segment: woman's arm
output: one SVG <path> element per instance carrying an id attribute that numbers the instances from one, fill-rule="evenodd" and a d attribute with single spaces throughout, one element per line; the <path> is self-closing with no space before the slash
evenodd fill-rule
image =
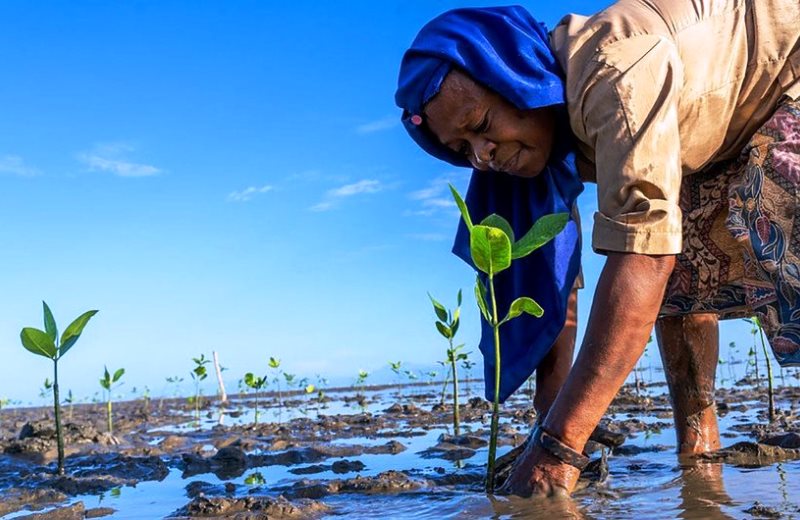
<path id="1" fill-rule="evenodd" d="M 659 311 L 666 285 L 674 265 L 674 255 L 654 256 L 629 253 L 609 253 L 599 281 L 580 353 L 544 422 L 544 429 L 576 451 L 580 452 L 605 411 L 643 352 Z M 538 495 L 566 495 L 572 491 L 580 474 L 577 469 L 562 462 L 538 446 L 529 442 L 504 487 L 504 492 L 523 496 Z"/>
<path id="2" fill-rule="evenodd" d="M 609 253 L 596 290 L 587 328 L 579 354 L 563 388 L 559 393 L 544 423 L 545 429 L 578 451 L 582 451 L 584 445 L 605 411 L 642 354 L 655 323 L 667 283 L 675 262 L 673 255 L 656 256 L 628 253 Z"/>

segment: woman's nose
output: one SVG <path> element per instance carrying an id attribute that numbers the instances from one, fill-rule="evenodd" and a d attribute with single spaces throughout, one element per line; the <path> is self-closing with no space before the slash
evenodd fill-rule
<path id="1" fill-rule="evenodd" d="M 471 161 L 476 169 L 483 170 L 489 169 L 489 164 L 495 159 L 496 143 L 484 138 L 479 138 L 472 145 L 473 156 Z"/>

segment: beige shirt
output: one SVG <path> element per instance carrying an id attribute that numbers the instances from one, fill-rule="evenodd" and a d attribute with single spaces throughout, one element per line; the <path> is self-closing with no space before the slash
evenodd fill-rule
<path id="1" fill-rule="evenodd" d="M 594 166 L 593 179 L 598 185 L 598 211 L 594 217 L 593 244 L 594 250 L 676 255 L 681 251 L 681 214 L 678 203 L 681 178 L 712 163 L 737 156 L 755 131 L 770 117 L 782 95 L 797 99 L 800 95 L 800 0 L 622 0 L 590 18 L 568 14 L 551 33 L 551 44 L 566 74 L 566 91 L 571 127 L 580 141 L 581 159 Z"/>

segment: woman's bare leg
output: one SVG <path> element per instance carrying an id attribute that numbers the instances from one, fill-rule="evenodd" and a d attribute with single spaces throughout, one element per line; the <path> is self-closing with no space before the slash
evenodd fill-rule
<path id="1" fill-rule="evenodd" d="M 577 330 L 577 289 L 573 289 L 568 302 L 568 307 L 565 325 L 550 351 L 536 369 L 536 390 L 534 400 L 534 406 L 538 417 L 544 418 L 569 373 L 572 364 Z"/>
<path id="2" fill-rule="evenodd" d="M 719 342 L 718 319 L 716 314 L 705 313 L 659 318 L 656 325 L 657 338 L 673 407 L 679 454 L 693 454 L 719 449 L 720 441 L 714 396 L 716 368 L 718 362 Z"/>

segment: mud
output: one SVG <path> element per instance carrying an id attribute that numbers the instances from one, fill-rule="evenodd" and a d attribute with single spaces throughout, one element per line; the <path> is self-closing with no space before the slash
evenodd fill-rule
<path id="1" fill-rule="evenodd" d="M 249 424 L 251 402 L 241 397 L 223 407 L 208 399 L 198 429 L 184 400 L 166 400 L 160 405 L 135 401 L 115 404 L 115 436 L 106 433 L 104 409 L 93 405 L 76 405 L 66 425 L 66 476 L 54 476 L 55 435 L 48 409 L 2 410 L 0 418 L 0 516 L 22 511 L 43 518 L 113 517 L 123 502 L 87 507 L 87 498 L 118 495 L 143 484 L 172 481 L 172 493 L 183 502 L 157 516 L 175 518 L 308 518 L 351 515 L 347 500 L 388 500 L 393 496 L 408 497 L 457 496 L 482 498 L 490 405 L 480 397 L 461 398 L 462 435 L 451 434 L 452 405 L 439 403 L 439 392 L 410 393 L 415 389 L 405 387 L 403 396 L 373 393 L 366 401 L 347 394 L 320 402 L 297 399 L 295 408 L 276 408 L 273 395 L 261 399 L 268 404 L 258 425 Z M 625 494 L 608 491 L 625 478 L 655 478 L 677 468 L 669 399 L 661 385 L 623 388 L 585 450 L 594 458 L 582 475 L 578 495 L 591 502 Z M 764 390 L 743 385 L 717 391 L 717 407 L 725 422 L 723 437 L 732 440 L 727 448 L 697 457 L 698 463 L 762 469 L 781 462 L 800 461 L 800 424 L 797 417 L 798 387 L 779 388 L 776 396 L 780 413 L 772 424 L 764 418 Z M 530 399 L 522 395 L 504 406 L 498 442 L 505 454 L 498 463 L 503 480 L 536 419 Z M 753 506 L 752 513 L 739 508 L 738 513 L 766 517 L 775 504 Z M 220 409 L 227 410 L 223 419 L 234 424 L 215 424 Z M 788 503 L 774 510 L 782 515 L 795 506 Z M 789 467 L 789 480 L 800 477 L 800 471 Z M 395 469 L 391 460 L 405 461 Z"/>

